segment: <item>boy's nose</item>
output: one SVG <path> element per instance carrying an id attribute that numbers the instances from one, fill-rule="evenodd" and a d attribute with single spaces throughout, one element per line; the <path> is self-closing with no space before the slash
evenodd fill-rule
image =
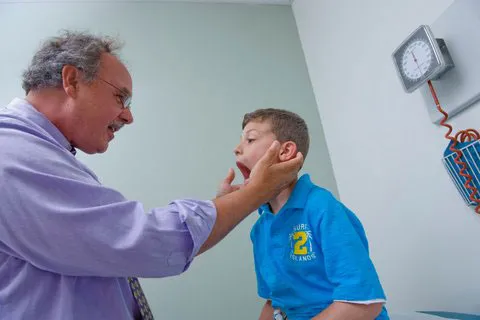
<path id="1" fill-rule="evenodd" d="M 234 152 L 235 156 L 237 156 L 241 154 L 240 145 L 240 144 L 235 147 Z"/>

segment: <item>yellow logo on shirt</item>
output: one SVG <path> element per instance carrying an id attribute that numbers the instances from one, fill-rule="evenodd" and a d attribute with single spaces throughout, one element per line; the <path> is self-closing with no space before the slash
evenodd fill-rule
<path id="1" fill-rule="evenodd" d="M 313 249 L 312 243 L 313 241 L 312 232 L 307 224 L 299 224 L 295 226 L 294 225 L 292 233 L 289 234 L 290 248 L 290 258 L 294 261 L 310 261 L 316 259 L 316 255 Z"/>

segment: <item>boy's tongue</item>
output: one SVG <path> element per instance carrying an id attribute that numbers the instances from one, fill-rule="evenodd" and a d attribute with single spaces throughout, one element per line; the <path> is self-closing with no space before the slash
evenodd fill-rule
<path id="1" fill-rule="evenodd" d="M 245 180 L 248 180 L 250 175 L 251 170 L 246 166 L 242 163 L 240 162 L 236 162 L 237 166 L 241 172 Z"/>

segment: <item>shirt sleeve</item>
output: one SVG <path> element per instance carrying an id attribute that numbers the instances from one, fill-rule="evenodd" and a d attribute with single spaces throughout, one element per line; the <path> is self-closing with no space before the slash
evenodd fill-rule
<path id="1" fill-rule="evenodd" d="M 124 277 L 128 276 L 147 277 L 162 277 L 179 274 L 187 269 L 211 231 L 216 219 L 216 210 L 212 201 L 178 200 L 147 212 L 140 202 L 125 199 L 120 193 L 103 185 L 68 152 L 41 139 L 29 141 L 20 140 L 16 149 L 0 150 L 0 171 L 2 179 L 0 183 L 0 249 L 13 257 L 24 260 L 43 270 L 66 275 L 81 276 Z"/>
<path id="2" fill-rule="evenodd" d="M 325 267 L 327 275 L 330 281 L 334 285 L 333 300 L 356 303 L 384 302 L 386 298 L 373 263 L 370 258 L 366 241 L 366 237 L 364 237 L 363 228 L 354 229 L 354 224 L 359 225 L 359 221 L 352 221 L 349 216 L 349 211 L 339 202 L 332 199 L 322 214 L 319 223 L 322 250 L 325 262 Z"/>

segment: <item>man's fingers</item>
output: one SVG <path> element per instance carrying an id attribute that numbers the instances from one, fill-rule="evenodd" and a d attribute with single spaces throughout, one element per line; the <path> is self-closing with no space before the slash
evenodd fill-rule
<path id="1" fill-rule="evenodd" d="M 235 191 L 239 190 L 242 186 L 243 185 L 232 185 L 231 188 L 232 192 Z"/>
<path id="2" fill-rule="evenodd" d="M 302 167 L 304 159 L 302 153 L 298 152 L 295 158 L 292 159 L 284 162 L 279 163 L 274 165 L 279 171 L 289 171 L 293 169 L 294 169 L 298 171 Z"/>
<path id="3" fill-rule="evenodd" d="M 235 177 L 235 173 L 233 169 L 231 168 L 230 168 L 226 178 L 225 177 L 224 183 L 228 184 L 229 186 L 232 183 Z"/>
<path id="4" fill-rule="evenodd" d="M 271 164 L 273 164 L 278 156 L 279 151 L 280 147 L 280 144 L 276 139 L 271 145 L 267 151 L 265 156 L 263 157 L 265 162 L 270 165 Z"/>
<path id="5" fill-rule="evenodd" d="M 280 147 L 280 144 L 276 139 L 271 145 L 265 154 L 262 156 L 254 167 L 260 167 L 265 166 L 267 167 L 273 164 L 278 156 L 278 152 Z"/>

